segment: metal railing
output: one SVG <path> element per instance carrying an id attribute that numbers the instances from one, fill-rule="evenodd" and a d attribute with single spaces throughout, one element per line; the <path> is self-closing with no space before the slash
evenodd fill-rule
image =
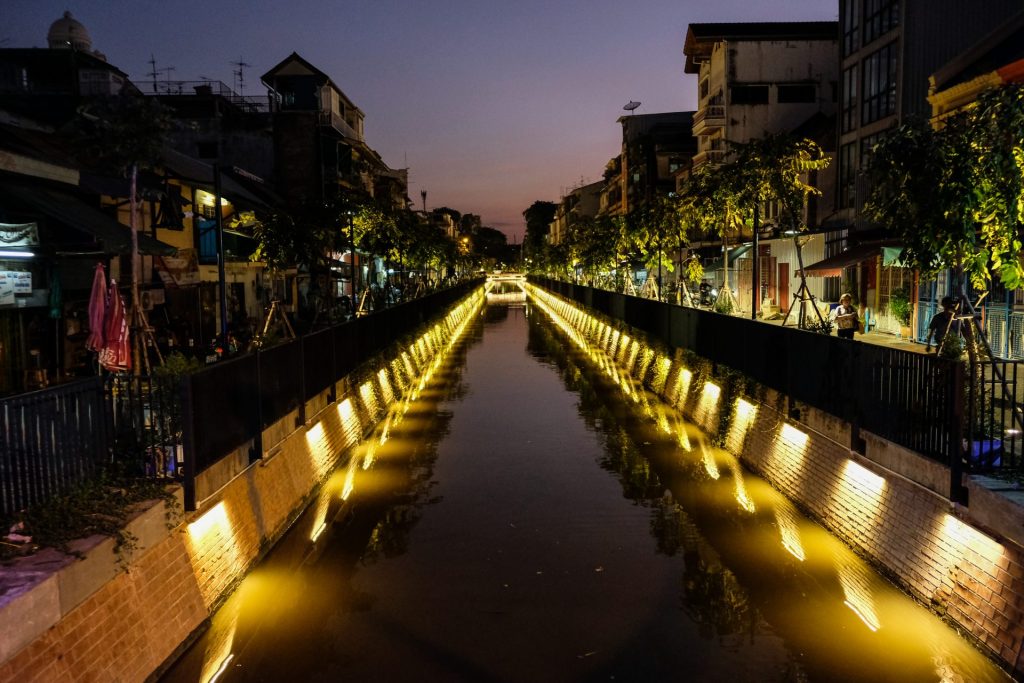
<path id="1" fill-rule="evenodd" d="M 107 450 L 109 424 L 102 381 L 98 378 L 90 378 L 0 400 L 0 515 L 6 516 L 62 493 L 93 475 L 101 465 Z"/>
<path id="2" fill-rule="evenodd" d="M 312 333 L 270 348 L 218 363 L 183 378 L 181 392 L 186 509 L 195 509 L 194 477 L 237 449 L 252 444 L 251 458 L 261 457 L 263 451 L 262 432 L 297 409 L 299 421 L 304 421 L 305 403 L 326 390 L 332 390 L 336 383 L 393 342 L 415 331 L 421 324 L 440 317 L 458 300 L 482 284 L 483 280 L 470 280 L 447 289 Z"/>
<path id="3" fill-rule="evenodd" d="M 1024 375 L 1021 371 L 1019 361 L 997 360 L 979 361 L 972 365 L 967 391 L 968 403 L 965 446 L 968 465 L 971 471 L 981 473 L 991 473 L 1019 471 L 1022 464 L 1021 452 L 1022 446 L 1020 423 L 1013 417 L 1020 409 L 1020 393 L 1024 386 Z"/>
<path id="4" fill-rule="evenodd" d="M 935 460 L 959 468 L 963 407 L 963 365 L 933 356 L 861 343 L 801 330 L 754 322 L 744 319 L 539 277 L 530 277 L 534 283 L 642 331 L 669 346 L 686 349 L 714 363 L 725 365 L 768 387 L 802 403 L 824 411 Z"/>

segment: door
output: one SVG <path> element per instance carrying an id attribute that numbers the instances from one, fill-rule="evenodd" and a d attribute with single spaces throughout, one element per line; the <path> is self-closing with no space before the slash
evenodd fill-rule
<path id="1" fill-rule="evenodd" d="M 778 298 L 777 304 L 781 309 L 788 308 L 790 296 L 790 267 L 788 263 L 778 263 L 778 278 L 777 282 Z"/>

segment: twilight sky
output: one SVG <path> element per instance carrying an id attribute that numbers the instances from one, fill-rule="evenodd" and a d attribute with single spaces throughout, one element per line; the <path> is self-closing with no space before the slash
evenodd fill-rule
<path id="1" fill-rule="evenodd" d="M 246 61 L 244 95 L 261 96 L 265 91 L 258 78 L 294 50 L 326 73 L 365 114 L 365 139 L 392 168 L 410 167 L 409 195 L 420 208 L 420 190 L 427 190 L 427 209 L 442 206 L 482 215 L 483 222 L 521 240 L 525 228 L 521 213 L 536 199 L 556 201 L 565 190 L 600 178 L 605 163 L 619 152 L 622 130 L 616 122 L 628 100 L 643 102 L 637 114 L 695 109 L 696 81 L 683 73 L 682 47 L 688 23 L 736 21 L 801 21 L 836 20 L 836 0 L 636 0 L 229 0 L 0 0 L 0 47 L 44 47 L 48 26 L 67 9 L 86 27 L 96 48 L 134 80 L 149 80 L 151 53 L 159 68 L 174 66 L 171 80 L 199 80 L 202 76 L 236 85 L 231 62 Z"/>

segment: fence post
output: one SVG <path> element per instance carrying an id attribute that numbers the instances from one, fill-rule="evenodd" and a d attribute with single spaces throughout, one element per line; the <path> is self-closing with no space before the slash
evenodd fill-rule
<path id="1" fill-rule="evenodd" d="M 181 378 L 180 390 L 182 425 L 182 457 L 184 500 L 185 511 L 189 512 L 197 510 L 195 488 L 196 464 L 194 426 L 194 411 L 192 378 L 186 375 Z"/>
<path id="2" fill-rule="evenodd" d="M 949 431 L 948 453 L 950 474 L 950 501 L 956 503 L 967 504 L 966 493 L 962 485 L 963 466 L 964 418 L 964 363 L 958 361 L 951 363 L 952 367 L 950 385 L 948 389 L 951 395 L 948 401 L 949 411 L 948 419 Z M 972 367 L 972 387 L 974 383 L 973 374 L 976 368 Z M 967 417 L 969 422 L 974 418 L 970 413 Z"/>

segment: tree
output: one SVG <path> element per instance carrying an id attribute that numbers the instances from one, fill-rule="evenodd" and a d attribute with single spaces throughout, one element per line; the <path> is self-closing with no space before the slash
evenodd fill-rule
<path id="1" fill-rule="evenodd" d="M 807 228 L 804 219 L 804 211 L 808 197 L 814 195 L 820 196 L 821 192 L 807 179 L 813 172 L 826 169 L 831 161 L 818 144 L 811 140 L 797 137 L 789 133 L 775 133 L 735 146 L 736 154 L 730 165 L 735 168 L 740 182 L 739 189 L 741 201 L 754 207 L 772 203 L 779 208 L 779 227 L 791 234 L 797 255 L 801 284 L 801 294 L 807 291 L 803 264 L 801 235 Z M 803 308 L 804 299 L 801 295 L 801 309 L 797 320 L 800 327 L 805 327 L 806 319 Z M 814 307 L 820 325 L 825 324 L 819 310 Z"/>
<path id="2" fill-rule="evenodd" d="M 493 265 L 504 257 L 507 244 L 507 236 L 502 232 L 496 229 L 489 227 L 482 227 L 478 231 L 473 240 L 473 248 L 475 253 L 483 260 L 489 261 Z"/>
<path id="3" fill-rule="evenodd" d="M 712 166 L 704 165 L 697 169 L 686 181 L 679 196 L 679 210 L 681 214 L 681 222 L 692 227 L 698 233 L 716 235 L 723 241 L 724 280 L 722 290 L 716 302 L 716 310 L 727 313 L 733 310 L 734 304 L 728 278 L 728 264 L 729 240 L 740 233 L 741 228 L 752 218 L 752 206 L 748 205 L 742 191 L 743 185 L 741 176 L 733 165 Z"/>
<path id="4" fill-rule="evenodd" d="M 524 238 L 524 247 L 527 257 L 535 261 L 544 259 L 543 253 L 550 224 L 554 219 L 557 208 L 556 204 L 552 202 L 537 200 L 522 213 L 526 222 L 526 232 Z"/>

